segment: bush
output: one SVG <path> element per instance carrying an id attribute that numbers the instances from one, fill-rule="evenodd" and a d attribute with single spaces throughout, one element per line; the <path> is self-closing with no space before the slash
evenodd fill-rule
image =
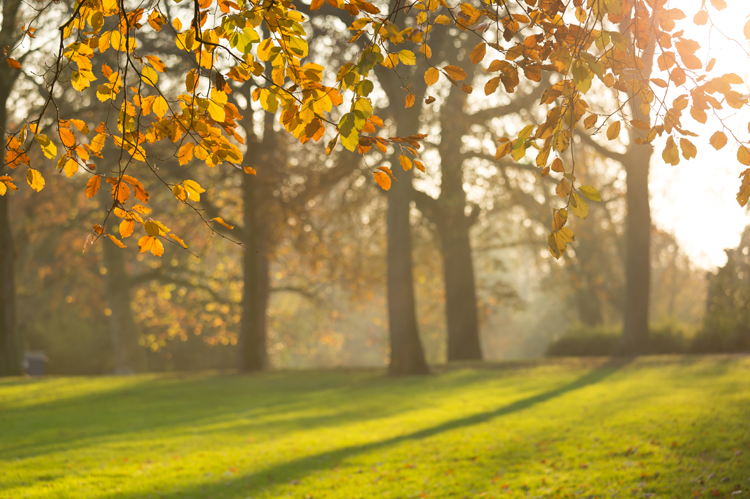
<path id="1" fill-rule="evenodd" d="M 560 337 L 552 341 L 547 348 L 545 355 L 549 357 L 584 356 L 608 356 L 614 354 L 619 343 L 622 331 L 617 327 L 607 326 L 599 326 L 591 327 L 578 324 L 574 324 Z"/>
<path id="2" fill-rule="evenodd" d="M 593 356 L 609 356 L 617 354 L 622 335 L 621 326 L 586 326 L 579 324 L 574 324 L 560 337 L 552 341 L 546 351 L 546 356 L 555 357 L 576 356 L 580 357 Z M 688 351 L 689 340 L 686 328 L 678 323 L 668 322 L 650 327 L 647 354 L 652 355 L 682 353 Z"/>

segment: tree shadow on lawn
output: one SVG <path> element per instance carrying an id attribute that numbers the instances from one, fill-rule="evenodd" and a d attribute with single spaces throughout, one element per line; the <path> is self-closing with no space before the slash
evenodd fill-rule
<path id="1" fill-rule="evenodd" d="M 410 433 L 379 441 L 351 446 L 324 452 L 290 461 L 270 468 L 219 482 L 198 484 L 169 493 L 162 491 L 158 493 L 159 497 L 168 499 L 187 496 L 212 497 L 225 497 L 239 494 L 239 490 L 246 492 L 248 486 L 262 487 L 274 483 L 284 484 L 294 479 L 299 479 L 313 472 L 332 468 L 343 459 L 397 445 L 406 442 L 426 439 L 444 433 L 484 423 L 494 419 L 516 413 L 572 392 L 600 382 L 632 362 L 632 359 L 614 358 L 607 361 L 599 367 L 573 381 L 558 388 L 518 400 L 507 405 L 491 410 L 448 421 Z M 144 496 L 141 494 L 121 495 L 116 496 L 134 499 Z"/>
<path id="2" fill-rule="evenodd" d="M 428 387 L 439 392 L 441 397 L 450 397 L 453 391 L 460 391 L 473 384 L 488 380 L 486 373 L 470 371 L 444 376 L 401 379 L 386 378 L 378 371 L 332 372 L 309 372 L 302 376 L 296 372 L 272 373 L 257 376 L 151 377 L 111 389 L 46 401 L 34 405 L 0 409 L 0 460 L 32 458 L 60 451 L 69 451 L 79 448 L 104 445 L 132 438 L 148 438 L 152 434 L 166 432 L 173 437 L 198 433 L 227 432 L 227 423 L 232 431 L 253 431 L 260 428 L 266 436 L 296 430 L 336 425 L 349 420 L 364 421 L 424 407 L 424 397 L 414 397 L 415 388 L 422 395 L 429 395 Z M 361 395 L 365 390 L 369 396 L 365 401 Z M 282 419 L 278 415 L 292 415 Z"/>

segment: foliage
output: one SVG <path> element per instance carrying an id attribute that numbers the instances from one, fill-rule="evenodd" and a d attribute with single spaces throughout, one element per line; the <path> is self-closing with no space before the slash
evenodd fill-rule
<path id="1" fill-rule="evenodd" d="M 739 245 L 734 249 L 726 250 L 727 264 L 707 276 L 709 286 L 706 304 L 706 312 L 701 330 L 697 336 L 692 349 L 697 352 L 750 352 L 750 226 L 744 230 Z"/>
<path id="2" fill-rule="evenodd" d="M 166 498 L 309 497 L 508 497 L 604 497 L 652 494 L 656 497 L 728 497 L 748 484 L 747 412 L 750 408 L 746 358 L 642 358 L 631 364 L 556 361 L 530 365 L 503 365 L 498 369 L 460 370 L 395 382 L 371 371 L 276 373 L 253 376 L 144 376 L 93 378 L 58 378 L 0 381 L 0 398 L 3 402 L 0 489 L 9 497 L 145 498 L 160 495 Z"/>
<path id="3" fill-rule="evenodd" d="M 598 356 L 608 356 L 616 354 L 621 340 L 622 330 L 619 326 L 604 325 L 592 326 L 573 324 L 562 336 L 554 340 L 549 345 L 546 352 L 547 357 Z M 671 321 L 667 321 L 649 327 L 649 336 L 646 354 L 653 355 L 684 353 L 688 350 L 689 340 L 689 334 L 685 326 Z"/>
<path id="4" fill-rule="evenodd" d="M 371 148 L 399 153 L 401 167 L 425 169 L 418 152 L 423 135 L 388 137 L 379 131 L 386 124 L 373 113 L 374 67 L 385 67 L 399 74 L 399 66 L 414 66 L 419 57 L 430 65 L 423 76 L 428 87 L 443 79 L 471 94 L 467 72 L 454 61 L 440 62 L 432 58 L 431 38 L 456 35 L 455 29 L 471 34 L 477 42 L 468 57 L 474 66 L 498 56 L 486 69 L 494 75 L 483 88 L 487 97 L 501 89 L 512 94 L 522 79 L 538 83 L 551 73 L 559 76 L 543 93 L 541 103 L 550 106 L 544 123 L 526 126 L 512 138 L 501 138 L 495 159 L 508 155 L 518 162 L 532 149 L 542 177 L 553 174 L 559 178 L 556 191 L 566 206 L 555 209 L 548 241 L 551 253 L 559 259 L 575 237 L 567 222 L 570 213 L 585 219 L 589 201 L 600 201 L 598 189 L 580 183 L 574 161 L 566 165 L 563 155 L 574 146 L 573 133 L 579 127 L 603 133 L 612 141 L 628 128 L 640 131 L 639 144 L 650 144 L 659 136 L 667 141 L 662 157 L 673 165 L 698 153 L 682 113 L 689 108 L 693 121 L 703 124 L 725 106 L 739 110 L 747 104 L 747 98 L 732 88 L 744 82 L 735 74 L 717 75 L 695 55 L 701 44 L 685 38 L 677 23 L 689 17 L 678 8 L 667 8 L 665 0 L 528 1 L 511 4 L 501 0 L 478 5 L 463 3 L 455 7 L 438 0 L 421 0 L 408 7 L 395 1 L 387 12 L 363 0 L 314 0 L 309 7 L 284 1 L 195 0 L 185 7 L 155 0 L 145 5 L 111 0 L 84 0 L 75 4 L 66 21 L 59 26 L 59 49 L 45 75 L 47 95 L 39 110 L 7 138 L 5 164 L 11 169 L 21 168 L 32 190 L 42 190 L 46 182 L 38 164 L 31 165 L 29 151 L 33 143 L 69 177 L 87 174 L 86 195 L 91 198 L 102 186 L 110 186 L 112 197 L 108 210 L 128 227 L 115 235 L 95 224 L 90 240 L 105 236 L 118 245 L 137 232 L 139 250 L 162 256 L 165 242 L 185 247 L 184 240 L 151 214 L 144 176 L 152 175 L 181 202 L 194 207 L 206 189 L 187 173 L 174 180 L 163 176 L 158 167 L 171 159 L 187 165 L 193 157 L 211 167 L 224 164 L 236 167 L 238 174 L 255 174 L 253 167 L 242 168 L 240 110 L 228 100 L 234 87 L 253 80 L 252 99 L 277 116 L 283 129 L 303 143 L 329 136 L 328 153 L 340 142 L 347 150 L 367 153 Z M 307 20 L 333 8 L 352 17 L 346 22 L 357 57 L 338 66 L 308 62 Z M 68 86 L 96 99 L 92 103 L 112 110 L 111 118 L 95 124 L 60 114 L 57 87 Z M 734 139 L 739 163 L 750 167 L 750 149 L 730 130 L 715 130 L 711 143 L 718 150 Z M 593 112 L 584 98 L 595 84 L 614 93 L 616 106 L 606 112 Z M 172 41 L 193 66 L 170 75 L 166 49 L 152 48 L 155 40 Z M 112 172 L 97 171 L 95 163 L 107 147 L 115 148 L 120 161 Z M 710 9 L 723 9 L 727 4 L 718 0 L 703 6 L 692 22 L 712 28 Z M 25 40 L 48 34 L 35 16 L 22 26 Z M 389 168 L 382 166 L 373 170 L 377 184 L 388 190 L 393 176 Z M 738 201 L 744 207 L 750 194 L 750 168 L 744 171 Z M 28 70 L 10 49 L 5 57 L 10 72 Z M 653 123 L 625 114 L 622 98 L 647 117 L 653 111 Z M 407 109 L 418 99 L 411 83 L 402 81 Z M 1 190 L 18 189 L 11 174 L 0 177 Z M 644 76 L 655 58 L 661 76 L 650 80 Z M 663 100 L 674 87 L 683 93 L 670 103 Z M 214 217 L 203 221 L 217 228 L 224 220 Z M 104 62 L 105 56 L 113 58 L 113 67 Z"/>

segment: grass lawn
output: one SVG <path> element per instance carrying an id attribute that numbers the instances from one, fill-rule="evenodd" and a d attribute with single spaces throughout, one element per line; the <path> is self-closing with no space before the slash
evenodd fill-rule
<path id="1" fill-rule="evenodd" d="M 254 376 L 214 375 L 150 375 L 127 377 L 20 379 L 0 381 L 0 498 L 330 498 L 559 498 L 649 497 L 658 498 L 725 497 L 750 498 L 750 357 L 657 357 L 627 362 L 563 361 L 448 370 L 428 377 L 393 380 L 376 371 L 281 372 Z"/>

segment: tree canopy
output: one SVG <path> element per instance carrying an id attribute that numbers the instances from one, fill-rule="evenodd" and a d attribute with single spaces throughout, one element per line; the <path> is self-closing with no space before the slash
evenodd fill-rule
<path id="1" fill-rule="evenodd" d="M 152 175 L 180 202 L 194 207 L 206 190 L 196 180 L 165 177 L 158 167 L 174 158 L 183 166 L 195 158 L 209 167 L 228 164 L 240 174 L 256 175 L 255 169 L 243 166 L 241 114 L 229 98 L 235 84 L 252 82 L 252 99 L 277 116 L 281 127 L 302 143 L 326 140 L 328 155 L 338 146 L 367 155 L 372 148 L 398 153 L 401 168 L 425 170 L 419 151 L 424 135 L 386 136 L 387 124 L 373 112 L 377 65 L 398 74 L 407 111 L 419 99 L 431 105 L 430 88 L 443 78 L 469 94 L 513 93 L 523 79 L 546 85 L 540 103 L 548 108 L 545 122 L 528 124 L 512 137 L 499 137 L 495 160 L 509 155 L 517 162 L 531 155 L 541 177 L 552 175 L 559 179 L 548 243 L 551 254 L 559 259 L 575 236 L 566 224 L 570 214 L 585 219 L 589 200 L 600 200 L 598 189 L 578 182 L 573 149 L 575 133 L 604 133 L 612 141 L 628 129 L 638 132 L 635 142 L 647 148 L 661 137 L 665 142 L 661 157 L 671 165 L 696 157 L 698 147 L 689 126 L 708 123 L 709 114 L 719 119 L 709 144 L 719 150 L 734 141 L 739 164 L 750 167 L 750 147 L 739 133 L 724 126 L 722 111 L 747 107 L 748 97 L 735 89 L 744 82 L 738 74 L 713 74 L 714 59 L 705 63 L 696 55 L 701 44 L 685 37 L 684 22 L 712 28 L 711 10 L 726 8 L 724 0 L 705 1 L 695 14 L 667 7 L 667 0 L 499 0 L 454 4 L 441 0 L 396 1 L 385 5 L 361 0 L 314 0 L 309 4 L 275 0 L 215 0 L 129 2 L 125 0 L 81 0 L 66 11 L 50 1 L 28 9 L 19 2 L 6 2 L 3 10 L 16 9 L 25 20 L 22 30 L 4 50 L 10 72 L 24 71 L 31 40 L 42 39 L 44 102 L 14 130 L 6 130 L 4 173 L 0 178 L 0 195 L 15 189 L 20 170 L 33 190 L 43 190 L 45 164 L 31 163 L 30 147 L 36 147 L 67 176 L 88 175 L 84 194 L 92 198 L 103 185 L 111 188 L 112 202 L 106 213 L 122 219 L 116 234 L 107 231 L 105 223 L 95 224 L 87 244 L 103 236 L 124 248 L 123 240 L 137 233 L 139 250 L 162 256 L 165 242 L 187 247 L 183 240 L 152 215 L 143 176 Z M 307 19 L 332 10 L 347 23 L 356 57 L 340 64 L 308 60 Z M 454 36 L 467 31 L 477 42 L 467 56 L 475 67 L 491 76 L 479 93 L 458 61 L 444 61 L 430 47 L 435 37 Z M 107 109 L 108 120 L 89 124 L 64 113 L 57 101 L 64 86 L 70 86 L 93 104 Z M 612 94 L 607 112 L 595 112 L 585 98 L 595 85 Z M 430 67 L 422 74 L 428 93 L 400 73 L 401 66 L 414 66 L 420 58 Z M 396 179 L 388 166 L 371 168 L 378 185 L 387 191 Z M 737 200 L 744 207 L 750 198 L 750 168 L 743 170 Z M 106 154 L 118 155 L 116 169 L 104 172 L 95 163 Z M 175 49 L 191 60 L 190 69 L 171 69 Z M 207 223 L 232 228 L 220 217 L 209 219 L 198 209 L 194 212 Z"/>

